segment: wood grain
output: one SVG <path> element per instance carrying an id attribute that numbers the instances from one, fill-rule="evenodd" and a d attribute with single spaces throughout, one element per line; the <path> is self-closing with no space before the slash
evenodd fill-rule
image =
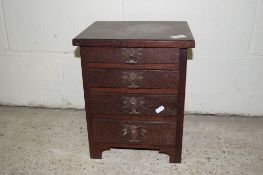
<path id="1" fill-rule="evenodd" d="M 179 62 L 179 49 L 177 48 L 123 48 L 101 47 L 82 47 L 81 49 L 81 53 L 83 56 L 84 61 L 88 63 L 113 63 L 118 64 L 116 63 L 131 64 L 155 64 L 174 63 L 174 64 Z M 131 60 L 135 61 L 134 62 L 129 63 L 130 59 Z"/>
<path id="2" fill-rule="evenodd" d="M 173 88 L 177 89 L 179 80 L 179 73 L 178 71 L 166 70 L 134 70 L 128 69 L 130 70 L 120 69 L 89 69 L 87 75 L 88 73 L 88 86 L 91 87 L 99 87 L 103 88 L 107 87 L 122 88 L 131 88 L 129 89 L 138 88 Z"/>
<path id="3" fill-rule="evenodd" d="M 93 119 L 94 137 L 94 141 L 97 142 L 109 143 L 138 144 L 162 145 L 174 145 L 175 143 L 174 137 L 176 136 L 176 125 L 170 122 L 169 123 L 163 122 L 157 122 L 147 121 L 143 122 L 133 121 L 127 121 L 109 120 Z"/>
<path id="4" fill-rule="evenodd" d="M 89 109 L 89 113 L 96 114 L 106 114 L 104 115 L 111 114 L 143 115 L 162 116 L 176 116 L 178 108 L 178 102 L 177 95 L 168 95 L 146 94 L 126 94 L 104 93 L 94 93 L 89 96 L 90 102 L 88 107 Z M 155 111 L 160 106 L 164 106 L 164 110 L 159 113 Z"/>

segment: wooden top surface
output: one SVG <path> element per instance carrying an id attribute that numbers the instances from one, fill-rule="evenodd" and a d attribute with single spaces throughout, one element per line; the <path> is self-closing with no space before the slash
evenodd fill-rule
<path id="1" fill-rule="evenodd" d="M 194 39 L 190 30 L 188 26 L 187 22 L 181 21 L 99 21 L 95 22 L 81 33 L 75 38 L 73 40 L 73 46 L 101 46 L 108 47 L 106 46 L 117 47 L 168 47 L 189 48 L 193 48 L 195 44 Z"/>

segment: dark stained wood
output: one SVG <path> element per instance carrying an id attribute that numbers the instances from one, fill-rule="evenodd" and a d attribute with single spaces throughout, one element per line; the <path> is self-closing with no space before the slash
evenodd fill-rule
<path id="1" fill-rule="evenodd" d="M 139 115 L 143 115 L 166 116 L 176 116 L 178 107 L 177 95 L 159 95 L 153 94 L 149 95 L 143 94 L 126 94 L 106 93 L 94 93 L 90 95 L 89 112 L 93 114 L 120 114 Z M 156 113 L 156 109 L 161 106 L 165 107 L 162 112 Z"/>
<path id="2" fill-rule="evenodd" d="M 133 121 L 133 120 L 140 121 L 146 121 L 150 120 L 151 121 L 168 122 L 176 122 L 177 120 L 177 115 L 168 116 L 162 115 L 137 115 L 127 114 L 123 115 L 111 114 L 103 115 L 105 114 L 92 114 L 93 118 L 108 119 L 116 120 L 120 120 Z"/>
<path id="3" fill-rule="evenodd" d="M 175 89 L 164 88 L 160 89 L 139 89 L 123 88 L 90 88 L 91 93 L 107 92 L 110 93 L 124 93 L 131 94 L 129 93 L 136 94 L 176 94 L 178 93 L 178 89 L 175 88 Z"/>
<path id="4" fill-rule="evenodd" d="M 174 64 L 179 62 L 179 49 L 177 48 L 122 48 L 102 47 L 82 47 L 81 50 L 81 54 L 85 56 L 82 59 L 88 63 L 120 63 L 128 65 L 147 64 L 155 64 L 174 63 Z"/>
<path id="5" fill-rule="evenodd" d="M 83 46 L 116 47 L 156 47 L 160 48 L 164 47 L 185 48 L 191 48 L 195 45 L 193 37 L 191 32 L 188 26 L 187 22 L 183 21 L 97 21 L 90 26 L 74 39 L 73 40 L 73 45 L 78 46 Z M 178 38 L 174 39 L 173 36 L 177 36 L 182 35 L 187 36 L 183 38 Z"/>
<path id="6" fill-rule="evenodd" d="M 98 159 L 102 158 L 102 151 L 114 148 L 153 149 L 169 155 L 171 163 L 181 163 L 185 91 L 187 52 L 187 48 L 194 47 L 194 40 L 190 30 L 186 22 L 166 21 L 167 22 L 154 21 L 126 22 L 96 22 L 74 39 L 73 44 L 80 47 L 83 84 L 88 132 L 88 137 L 90 153 L 90 157 Z M 158 114 L 154 110 L 163 104 L 164 110 Z M 186 37 L 174 39 L 172 36 L 178 35 L 185 35 Z"/>
<path id="7" fill-rule="evenodd" d="M 93 143 L 93 138 L 92 121 L 92 116 L 86 112 L 87 129 L 88 131 L 88 138 L 90 150 L 90 157 L 93 158 L 97 158 L 93 155 L 95 154 L 99 154 L 98 155 L 100 154 L 96 151 L 95 147 L 96 147 Z M 89 101 L 87 100 L 90 93 L 90 91 L 84 89 L 88 86 L 88 83 L 85 79 L 86 76 L 87 78 L 87 72 L 85 68 L 85 65 L 82 59 L 81 60 L 82 73 L 83 85 L 84 92 L 85 104 L 85 109 L 87 109 L 89 105 Z M 99 149 L 100 152 L 103 149 Z M 92 149 L 93 148 L 95 149 Z"/>
<path id="8" fill-rule="evenodd" d="M 177 131 L 176 142 L 177 142 L 176 147 L 177 152 L 176 157 L 177 163 L 180 163 L 181 161 L 182 144 L 183 130 L 184 114 L 185 96 L 186 75 L 187 63 L 187 49 L 181 49 L 180 54 L 180 73 L 179 80 L 180 78 L 179 87 L 179 108 L 177 122 L 178 123 L 177 127 Z"/>
<path id="9" fill-rule="evenodd" d="M 161 70 L 161 69 L 170 70 L 179 70 L 179 64 L 121 64 L 109 63 L 105 64 L 99 63 L 88 63 L 84 66 L 88 69 L 96 69 L 103 68 L 120 69 L 137 69 L 152 70 L 156 69 Z"/>
<path id="10" fill-rule="evenodd" d="M 94 159 L 101 159 L 102 157 L 102 152 L 105 150 L 109 150 L 110 148 L 108 144 L 98 143 L 91 141 L 89 143 L 90 157 Z"/>
<path id="11" fill-rule="evenodd" d="M 124 88 L 128 88 L 132 89 L 137 88 L 173 88 L 177 89 L 179 80 L 179 72 L 177 71 L 165 70 L 134 70 L 114 69 L 89 69 L 88 72 L 88 81 L 89 87 L 107 87 Z"/>
<path id="12" fill-rule="evenodd" d="M 170 156 L 169 161 L 171 163 L 178 163 L 178 161 L 174 155 L 176 154 L 174 147 L 175 146 L 164 146 L 158 145 L 140 144 L 130 144 L 112 143 L 107 143 L 97 142 L 93 142 L 93 145 L 89 145 L 91 152 L 91 158 L 97 159 L 101 159 L 102 157 L 102 152 L 105 150 L 110 150 L 110 148 L 127 148 L 132 149 L 130 148 L 137 149 L 144 149 L 159 150 L 160 153 L 164 153 L 169 155 Z"/>
<path id="13" fill-rule="evenodd" d="M 150 40 L 146 40 L 142 42 L 141 40 L 134 40 L 136 39 L 131 40 L 127 40 L 127 42 L 123 42 L 123 40 L 99 40 L 91 39 L 89 40 L 77 40 L 72 43 L 76 46 L 86 46 L 84 47 L 94 46 L 109 47 L 110 45 L 114 45 L 114 47 L 126 47 L 124 48 L 133 47 L 131 48 L 140 47 L 138 48 L 147 47 L 145 48 L 149 47 L 154 48 L 152 47 L 165 48 L 179 48 L 177 47 L 184 48 L 193 48 L 195 44 L 194 43 L 194 42 L 189 40 L 181 41 L 178 40 L 174 41 L 166 41 Z"/>
<path id="14" fill-rule="evenodd" d="M 94 119 L 93 121 L 94 137 L 94 141 L 97 142 L 115 143 L 138 144 L 161 145 L 174 145 L 175 141 L 174 139 L 176 135 L 176 124 L 170 122 L 166 123 L 164 122 L 148 121 L 144 122 L 132 121 L 104 120 L 98 119 Z"/>

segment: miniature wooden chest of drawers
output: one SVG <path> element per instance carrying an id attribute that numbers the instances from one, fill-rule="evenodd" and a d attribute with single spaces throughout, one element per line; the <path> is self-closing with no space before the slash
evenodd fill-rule
<path id="1" fill-rule="evenodd" d="M 100 21 L 94 23 L 79 35 L 73 39 L 73 45 L 80 47 L 86 115 L 88 131 L 90 154 L 90 158 L 102 158 L 102 151 L 112 148 L 137 148 L 158 150 L 163 153 L 167 153 L 170 157 L 170 162 L 181 163 L 182 138 L 183 130 L 185 87 L 187 56 L 187 48 L 194 48 L 194 40 L 190 30 L 186 22 L 178 21 L 168 21 L 164 22 L 158 21 Z"/>

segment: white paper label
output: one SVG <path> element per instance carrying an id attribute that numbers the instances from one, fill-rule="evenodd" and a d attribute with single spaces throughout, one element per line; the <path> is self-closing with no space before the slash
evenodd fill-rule
<path id="1" fill-rule="evenodd" d="M 163 111 L 164 110 L 164 106 L 161 106 L 155 109 L 156 114 L 157 113 L 159 113 Z"/>
<path id="2" fill-rule="evenodd" d="M 176 39 L 188 37 L 184 35 L 176 35 L 174 36 L 170 36 L 171 38 Z"/>

